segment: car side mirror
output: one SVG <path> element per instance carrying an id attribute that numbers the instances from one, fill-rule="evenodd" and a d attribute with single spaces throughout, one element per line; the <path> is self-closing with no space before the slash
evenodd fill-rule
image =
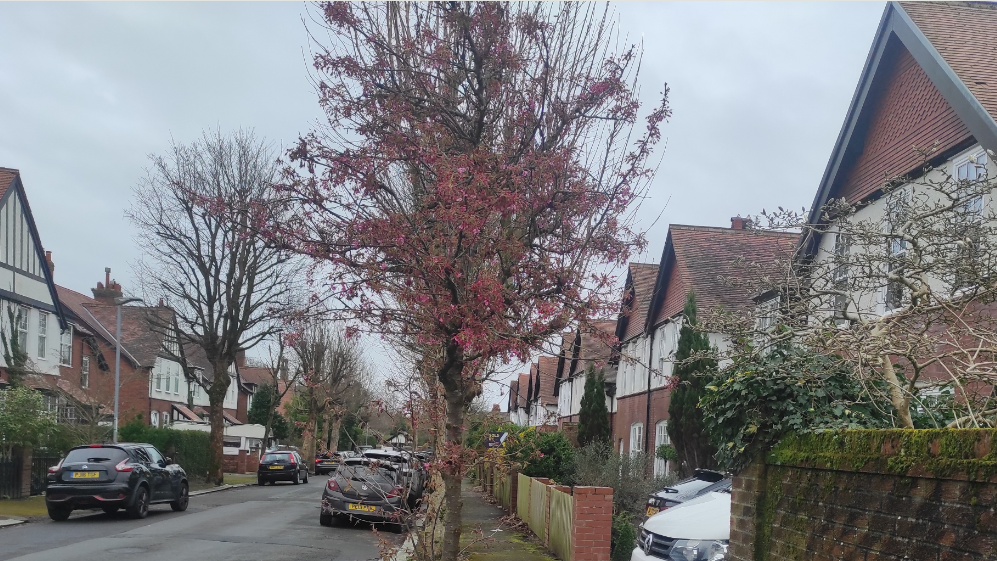
<path id="1" fill-rule="evenodd" d="M 167 457 L 166 459 L 162 459 L 157 462 L 160 467 L 165 467 L 171 463 L 169 459 Z"/>

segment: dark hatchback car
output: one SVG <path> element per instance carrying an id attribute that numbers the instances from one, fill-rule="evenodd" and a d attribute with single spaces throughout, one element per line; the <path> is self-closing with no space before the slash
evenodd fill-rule
<path id="1" fill-rule="evenodd" d="M 258 485 L 264 485 L 269 481 L 272 485 L 277 481 L 291 481 L 296 485 L 302 482 L 308 483 L 308 473 L 307 466 L 296 451 L 283 450 L 266 452 L 260 462 L 258 469 Z"/>
<path id="2" fill-rule="evenodd" d="M 405 512 L 404 490 L 400 476 L 394 467 L 367 463 L 358 463 L 354 460 L 341 466 L 333 476 L 329 478 L 323 492 L 320 517 L 320 525 L 331 526 L 334 520 L 345 518 L 356 518 L 370 522 L 390 524 L 393 531 L 401 531 L 402 516 Z"/>
<path id="3" fill-rule="evenodd" d="M 345 459 L 356 456 L 354 453 L 347 451 L 340 451 L 336 452 L 316 455 L 315 466 L 315 474 L 319 475 L 334 472 Z"/>
<path id="4" fill-rule="evenodd" d="M 148 444 L 120 443 L 116 444 L 97 444 L 72 448 L 59 464 L 48 469 L 48 483 L 45 500 L 49 516 L 56 521 L 66 520 L 74 509 L 99 509 L 109 514 L 123 508 L 134 518 L 145 518 L 151 504 L 169 503 L 174 511 L 186 511 L 189 500 L 189 486 L 187 474 L 181 467 L 162 455 L 154 446 Z"/>

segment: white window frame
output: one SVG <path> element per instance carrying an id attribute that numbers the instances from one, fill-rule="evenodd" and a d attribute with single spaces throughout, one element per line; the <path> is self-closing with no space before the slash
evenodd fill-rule
<path id="1" fill-rule="evenodd" d="M 657 450 L 660 445 L 671 445 L 670 439 L 667 433 L 667 420 L 661 420 L 656 423 L 655 428 L 655 445 L 654 452 L 655 456 L 654 467 L 654 476 L 668 476 L 670 471 L 670 466 L 668 461 L 661 459 L 657 457 Z"/>
<path id="2" fill-rule="evenodd" d="M 630 428 L 630 448 L 629 448 L 631 455 L 643 451 L 643 442 L 644 436 L 643 432 L 644 428 L 643 423 L 637 422 L 639 423 L 633 423 Z"/>
<path id="3" fill-rule="evenodd" d="M 38 341 L 37 356 L 40 359 L 45 359 L 47 352 L 47 340 L 48 318 L 49 313 L 39 310 L 37 326 L 38 324 L 37 343 Z"/>
<path id="4" fill-rule="evenodd" d="M 159 412 L 155 410 L 154 409 L 151 413 L 150 417 L 150 423 L 152 427 L 158 428 L 159 426 Z"/>
<path id="5" fill-rule="evenodd" d="M 18 310 L 14 313 L 20 313 L 20 319 L 18 320 L 15 315 L 15 320 L 17 323 L 18 340 L 22 349 L 27 349 L 29 308 L 25 306 L 18 306 Z"/>
<path id="6" fill-rule="evenodd" d="M 63 330 L 60 335 L 60 347 L 59 364 L 63 366 L 67 366 L 71 367 L 73 362 L 72 349 L 73 351 L 73 326 L 69 325 L 66 330 Z M 68 335 L 68 346 L 66 341 Z"/>
<path id="7" fill-rule="evenodd" d="M 154 375 L 155 389 L 157 391 L 162 391 L 163 366 L 163 362 L 160 358 L 156 363 L 153 374 Z"/>
<path id="8" fill-rule="evenodd" d="M 90 360 L 89 356 L 83 355 L 81 359 L 80 384 L 81 388 L 85 389 L 89 388 Z"/>
<path id="9" fill-rule="evenodd" d="M 978 147 L 953 160 L 952 169 L 952 177 L 959 181 L 963 180 L 974 181 L 988 176 L 988 155 L 982 147 Z M 966 177 L 959 177 L 964 167 L 966 171 Z M 975 174 L 975 178 L 969 176 Z M 979 173 L 981 168 L 983 173 Z"/>
<path id="10" fill-rule="evenodd" d="M 174 370 L 173 389 L 173 393 L 179 395 L 180 393 L 180 369 L 178 363 Z"/>

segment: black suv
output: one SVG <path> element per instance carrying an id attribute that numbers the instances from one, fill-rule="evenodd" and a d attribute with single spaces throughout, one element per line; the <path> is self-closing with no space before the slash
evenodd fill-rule
<path id="1" fill-rule="evenodd" d="M 48 469 L 48 485 L 45 499 L 49 516 L 56 521 L 65 521 L 74 509 L 88 509 L 99 508 L 108 514 L 124 507 L 133 518 L 144 518 L 148 513 L 150 504 L 169 503 L 174 511 L 186 511 L 189 500 L 189 486 L 187 474 L 181 467 L 165 457 L 153 445 L 137 443 L 95 444 L 73 448 L 59 464 Z"/>
<path id="2" fill-rule="evenodd" d="M 307 466 L 302 460 L 298 452 L 289 450 L 266 452 L 260 462 L 258 469 L 258 485 L 264 485 L 269 481 L 272 485 L 277 481 L 291 481 L 296 485 L 302 482 L 308 483 L 308 473 Z"/>

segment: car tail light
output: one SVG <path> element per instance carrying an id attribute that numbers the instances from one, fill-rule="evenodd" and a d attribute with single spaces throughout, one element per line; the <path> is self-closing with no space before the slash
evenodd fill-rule
<path id="1" fill-rule="evenodd" d="M 290 464 L 292 465 L 296 465 L 296 461 L 294 455 L 292 454 L 288 457 L 290 457 Z"/>
<path id="2" fill-rule="evenodd" d="M 391 490 L 393 491 L 388 492 L 387 497 L 400 497 L 403 493 L 403 487 L 399 485 L 397 485 Z"/>
<path id="3" fill-rule="evenodd" d="M 63 463 L 64 459 L 60 459 L 59 463 L 55 466 L 52 466 L 48 468 L 48 473 L 56 473 L 60 470 Z"/>
<path id="4" fill-rule="evenodd" d="M 337 482 L 335 478 L 330 478 L 327 483 L 327 489 L 330 491 L 338 491 L 339 487 Z"/>
<path id="5" fill-rule="evenodd" d="M 129 460 L 127 458 L 119 462 L 115 467 L 116 472 L 130 472 L 133 470 L 133 466 L 127 465 Z"/>
<path id="6" fill-rule="evenodd" d="M 88 446 L 91 448 L 101 448 L 104 446 L 101 444 L 92 444 Z"/>

